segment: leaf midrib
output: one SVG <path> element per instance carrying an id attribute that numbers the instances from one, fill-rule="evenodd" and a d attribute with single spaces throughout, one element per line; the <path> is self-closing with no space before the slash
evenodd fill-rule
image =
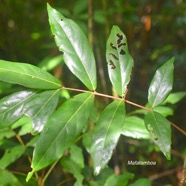
<path id="1" fill-rule="evenodd" d="M 52 81 L 42 78 L 38 76 L 25 73 L 21 73 L 20 71 L 16 71 L 8 69 L 0 68 L 1 71 L 1 69 L 4 70 L 6 72 L 7 71 L 8 72 L 12 72 L 16 74 L 23 75 L 30 77 L 31 77 L 31 79 L 35 78 L 36 79 L 42 80 L 42 81 L 50 83 L 56 85 L 60 87 L 61 85 Z"/>
<path id="2" fill-rule="evenodd" d="M 94 84 L 91 79 L 89 73 L 88 74 L 87 70 L 83 64 L 80 58 L 80 57 L 76 51 L 71 41 L 68 37 L 65 31 L 59 23 L 60 19 L 59 21 L 54 15 L 53 17 L 56 21 L 57 23 L 61 28 L 65 34 L 67 39 L 68 39 L 69 42 L 74 51 L 74 52 L 78 57 L 78 58 L 81 63 L 80 62 L 81 65 L 84 69 L 91 83 L 91 85 L 94 91 L 95 89 Z M 69 20 L 66 18 L 64 19 L 63 17 L 64 20 L 62 21 Z M 65 55 L 66 55 L 65 51 L 64 54 Z"/>
<path id="3" fill-rule="evenodd" d="M 75 116 L 83 106 L 85 103 L 86 105 L 86 103 L 93 95 L 92 94 L 82 103 L 84 104 L 81 104 L 79 108 L 77 110 L 70 118 L 62 128 L 58 134 L 57 134 L 55 138 L 52 142 L 48 149 L 47 148 L 47 152 L 46 150 L 45 153 L 36 165 L 34 169 L 32 164 L 33 171 L 38 170 L 36 169 L 40 162 L 42 162 L 43 158 L 45 157 L 47 153 L 50 149 L 51 147 L 57 139 L 63 130 L 73 118 L 74 116 L 75 118 Z"/>

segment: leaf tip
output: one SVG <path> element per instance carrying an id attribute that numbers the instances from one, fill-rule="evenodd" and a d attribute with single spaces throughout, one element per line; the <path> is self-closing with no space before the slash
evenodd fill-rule
<path id="1" fill-rule="evenodd" d="M 102 166 L 97 166 L 95 169 L 94 173 L 96 176 L 100 173 L 101 167 Z"/>
<path id="2" fill-rule="evenodd" d="M 28 182 L 32 177 L 34 173 L 34 170 L 30 171 L 32 172 L 29 172 L 26 178 L 26 182 Z"/>

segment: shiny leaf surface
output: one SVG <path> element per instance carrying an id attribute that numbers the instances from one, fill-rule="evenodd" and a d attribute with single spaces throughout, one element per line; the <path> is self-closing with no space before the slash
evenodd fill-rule
<path id="1" fill-rule="evenodd" d="M 86 37 L 79 27 L 75 22 L 71 20 L 66 18 L 54 9 L 48 4 L 47 8 L 48 8 L 49 23 L 50 23 L 52 34 L 53 32 L 56 43 L 59 48 L 59 50 L 63 52 L 64 54 L 64 60 L 66 64 L 73 74 L 83 82 L 85 86 L 86 86 L 91 90 L 95 90 L 97 85 L 95 59 L 93 53 Z"/>
<path id="2" fill-rule="evenodd" d="M 112 30 L 107 42 L 106 49 L 106 56 L 108 67 L 109 76 L 112 84 L 114 88 L 119 96 L 124 96 L 125 93 L 127 89 L 127 86 L 130 80 L 131 73 L 133 66 L 133 60 L 130 54 L 129 54 L 127 41 L 126 37 L 122 31 L 117 26 L 113 26 Z"/>
<path id="3" fill-rule="evenodd" d="M 117 100 L 108 105 L 104 110 L 101 115 L 93 131 L 92 138 L 92 142 L 91 153 L 93 160 L 93 164 L 95 172 L 95 174 L 99 174 L 100 170 L 104 168 L 110 159 L 112 155 L 112 153 L 119 139 L 121 132 L 121 128 L 123 127 L 125 116 L 125 106 L 123 101 L 119 101 Z"/>
<path id="4" fill-rule="evenodd" d="M 42 92 L 29 90 L 21 91 L 13 94 L 4 98 L 0 101 L 0 119 L 1 127 L 6 127 L 12 124 L 18 120 L 25 115 L 30 117 L 32 120 L 33 132 L 41 132 L 44 126 L 48 119 L 54 111 L 56 107 L 58 102 L 59 94 L 60 90 L 59 89 L 57 90 L 51 90 Z"/>
<path id="5" fill-rule="evenodd" d="M 32 166 L 33 171 L 28 175 L 27 180 L 29 180 L 34 172 L 39 170 L 47 166 L 62 157 L 65 151 L 72 145 L 83 129 L 87 122 L 91 109 L 93 105 L 93 95 L 89 93 L 84 93 L 76 96 L 66 101 L 51 117 L 48 121 L 43 130 L 39 139 L 36 144 L 33 157 Z"/>
<path id="6" fill-rule="evenodd" d="M 149 133 L 146 128 L 144 122 L 144 120 L 138 117 L 134 116 L 130 116 L 126 117 L 122 132 L 122 134 L 128 137 L 139 139 L 149 139 L 150 137 Z"/>
<path id="7" fill-rule="evenodd" d="M 60 81 L 53 76 L 47 72 L 35 66 L 28 64 L 22 63 L 10 62 L 2 60 L 0 60 L 0 80 L 6 82 L 10 83 L 17 84 L 30 88 L 39 89 L 56 89 L 61 87 Z"/>
<path id="8" fill-rule="evenodd" d="M 26 91 L 22 91 L 15 93 L 0 100 L 0 127 L 6 127 L 12 124 L 22 117 L 24 113 L 24 107 L 25 103 L 37 93 L 36 91 L 28 90 L 24 90 Z"/>
<path id="9" fill-rule="evenodd" d="M 174 64 L 174 58 L 172 58 L 163 65 L 156 71 L 154 76 L 150 84 L 150 86 L 148 92 L 148 101 L 150 105 L 152 108 L 162 103 L 167 97 L 171 91 L 172 90 L 173 82 L 173 73 L 174 67 L 173 62 Z"/>
<path id="10" fill-rule="evenodd" d="M 30 117 L 32 120 L 33 132 L 41 132 L 49 117 L 51 116 L 55 109 L 57 105 L 60 92 L 59 88 L 58 90 L 55 90 L 45 91 L 35 95 L 31 98 L 29 100 L 25 105 L 23 110 L 25 115 Z"/>
<path id="11" fill-rule="evenodd" d="M 172 158 L 171 157 L 171 127 L 169 121 L 164 117 L 160 114 L 154 111 L 155 112 L 151 112 L 147 113 L 144 119 L 146 127 L 150 134 L 152 139 L 154 142 L 160 149 L 166 157 L 168 159 Z"/>

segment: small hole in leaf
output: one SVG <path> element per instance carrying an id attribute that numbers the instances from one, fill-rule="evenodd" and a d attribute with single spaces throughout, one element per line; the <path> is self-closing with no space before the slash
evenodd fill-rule
<path id="1" fill-rule="evenodd" d="M 122 48 L 120 52 L 121 55 L 125 55 L 126 53 Z"/>
<path id="2" fill-rule="evenodd" d="M 118 49 L 112 44 L 114 43 L 110 43 L 111 48 L 115 49 L 116 50 Z"/>
<path id="3" fill-rule="evenodd" d="M 116 67 L 112 60 L 110 60 L 109 63 L 110 66 L 111 64 L 111 69 L 115 69 Z"/>
<path id="4" fill-rule="evenodd" d="M 121 46 L 126 46 L 126 43 L 120 43 L 118 46 L 119 49 Z"/>
<path id="5" fill-rule="evenodd" d="M 114 59 L 119 60 L 117 56 L 111 53 L 108 54 L 111 55 Z"/>

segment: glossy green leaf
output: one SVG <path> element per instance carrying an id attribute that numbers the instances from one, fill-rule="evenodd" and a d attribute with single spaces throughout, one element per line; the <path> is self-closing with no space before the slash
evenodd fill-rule
<path id="1" fill-rule="evenodd" d="M 129 116 L 125 118 L 125 123 L 122 130 L 122 134 L 128 137 L 139 139 L 149 139 L 150 137 L 149 133 L 146 128 L 144 122 L 144 120 L 138 117 L 134 116 Z"/>
<path id="2" fill-rule="evenodd" d="M 160 149 L 166 157 L 168 159 L 172 158 L 171 157 L 171 128 L 170 123 L 165 117 L 158 113 L 154 111 L 152 112 L 147 113 L 144 119 L 146 127 L 150 134 L 152 139 L 154 142 Z"/>
<path id="3" fill-rule="evenodd" d="M 173 115 L 174 113 L 173 109 L 169 107 L 165 106 L 155 106 L 157 107 L 153 108 L 153 110 L 159 113 L 165 117 Z"/>
<path id="4" fill-rule="evenodd" d="M 105 183 L 104 186 L 127 186 L 129 181 L 134 177 L 134 174 L 128 172 L 124 172 L 123 174 L 118 176 L 113 174 L 113 175 L 108 178 Z"/>
<path id="5" fill-rule="evenodd" d="M 127 86 L 130 80 L 131 73 L 133 66 L 133 60 L 130 54 L 129 54 L 127 41 L 126 37 L 122 31 L 117 26 L 113 26 L 112 30 L 107 42 L 106 49 L 106 56 L 108 67 L 109 76 L 112 84 L 119 96 L 124 96 L 125 92 L 126 92 Z"/>
<path id="6" fill-rule="evenodd" d="M 143 178 L 141 178 L 137 180 L 133 183 L 128 186 L 151 186 L 151 181 L 149 179 Z"/>
<path id="7" fill-rule="evenodd" d="M 186 92 L 174 92 L 176 93 L 171 93 L 163 103 L 164 104 L 168 103 L 175 104 L 181 100 L 185 97 L 186 97 Z"/>
<path id="8" fill-rule="evenodd" d="M 120 101 L 116 100 L 107 106 L 102 113 L 93 131 L 92 138 L 92 142 L 91 153 L 93 160 L 93 164 L 95 172 L 95 174 L 99 174 L 100 170 L 104 168 L 110 159 L 112 155 L 113 151 L 116 146 L 120 136 L 124 122 L 125 116 L 125 106 L 123 101 Z"/>
<path id="9" fill-rule="evenodd" d="M 95 59 L 91 48 L 85 35 L 74 21 L 71 20 L 66 18 L 54 9 L 48 4 L 47 8 L 48 8 L 49 21 L 51 28 L 51 30 L 54 35 L 55 40 L 57 45 L 58 46 L 60 51 L 64 52 L 64 60 L 66 64 L 73 74 L 83 82 L 85 86 L 86 86 L 91 90 L 95 90 L 97 85 Z"/>
<path id="10" fill-rule="evenodd" d="M 51 116 L 55 109 L 58 103 L 58 99 L 60 94 L 60 89 L 56 90 L 53 90 L 45 91 L 35 95 L 26 102 L 24 107 L 23 111 L 25 115 L 30 117 L 32 120 L 33 132 L 41 132 L 49 117 Z"/>
<path id="11" fill-rule="evenodd" d="M 158 105 L 162 103 L 167 97 L 171 91 L 172 90 L 173 82 L 173 73 L 174 67 L 173 62 L 174 64 L 174 58 L 172 58 L 163 65 L 156 71 L 154 76 L 150 84 L 150 86 L 148 92 L 148 101 L 151 107 L 153 108 Z"/>
<path id="12" fill-rule="evenodd" d="M 34 172 L 39 170 L 47 166 L 62 157 L 64 153 L 74 142 L 81 132 L 85 126 L 89 117 L 90 112 L 93 105 L 93 95 L 89 93 L 84 93 L 76 96 L 66 101 L 51 117 L 48 121 L 44 128 L 38 141 L 37 141 L 33 156 L 32 167 L 33 171 L 28 175 L 27 180 L 29 180 Z"/>
<path id="13" fill-rule="evenodd" d="M 1 127 L 6 127 L 12 124 L 19 119 L 24 115 L 28 116 L 32 119 L 33 131 L 34 132 L 40 132 L 43 128 L 48 119 L 54 111 L 56 107 L 58 102 L 59 94 L 60 90 L 56 90 L 51 90 L 42 92 L 29 90 L 21 91 L 13 94 L 4 98 L 0 101 L 0 119 Z"/>
<path id="14" fill-rule="evenodd" d="M 0 80 L 6 82 L 10 83 L 17 84 L 30 88 L 39 89 L 56 89 L 61 87 L 61 85 L 60 81 L 50 74 L 44 70 L 32 65 L 23 63 L 9 62 L 4 60 L 0 60 Z"/>
<path id="15" fill-rule="evenodd" d="M 4 169 L 12 163 L 16 161 L 24 152 L 24 150 L 22 146 L 20 145 L 16 145 L 18 146 L 15 146 L 9 149 L 6 149 L 6 150 L 4 154 L 0 160 L 0 168 L 3 169 Z"/>
<path id="16" fill-rule="evenodd" d="M 70 155 L 71 160 L 75 162 L 80 168 L 84 168 L 84 160 L 83 153 L 81 148 L 75 145 L 72 145 L 70 151 L 70 153 L 71 157 Z"/>
<path id="17" fill-rule="evenodd" d="M 0 127 L 6 127 L 14 123 L 23 116 L 24 112 L 23 107 L 24 109 L 25 102 L 26 102 L 35 95 L 36 95 L 37 92 L 32 90 L 24 90 L 26 91 L 22 91 L 15 93 L 0 100 Z"/>

